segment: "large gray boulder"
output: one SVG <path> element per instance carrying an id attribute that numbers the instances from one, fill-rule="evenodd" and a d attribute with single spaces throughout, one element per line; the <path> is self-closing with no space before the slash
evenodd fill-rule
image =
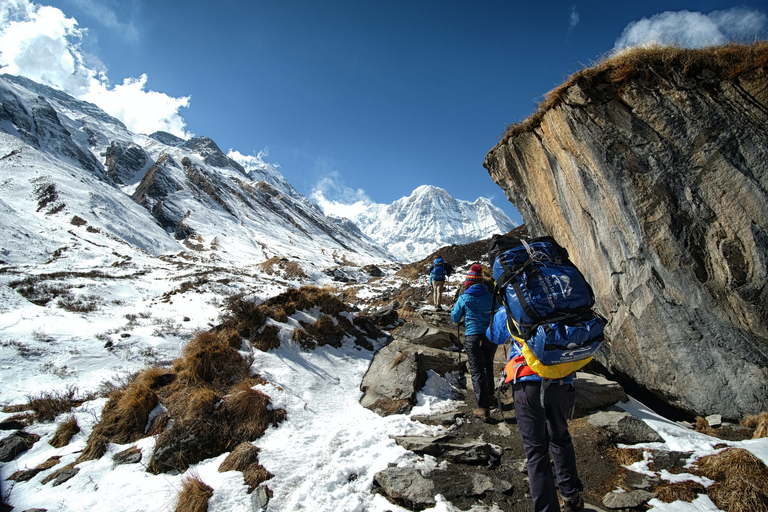
<path id="1" fill-rule="evenodd" d="M 535 116 L 508 132 L 486 156 L 484 166 L 520 212 L 531 236 L 552 235 L 562 244 L 593 287 L 600 310 L 609 320 L 604 347 L 596 357 L 611 372 L 624 375 L 673 405 L 702 416 L 716 413 L 732 419 L 768 410 L 768 262 L 768 108 L 768 82 L 763 69 L 740 59 L 751 52 L 730 51 L 718 54 L 680 49 L 677 57 L 686 67 L 673 65 L 674 58 L 648 52 L 629 66 L 619 57 L 575 75 L 556 91 Z M 765 46 L 756 57 L 765 58 Z"/>
<path id="2" fill-rule="evenodd" d="M 506 492 L 513 487 L 509 482 L 472 472 L 467 472 L 460 474 L 437 470 L 425 475 L 416 468 L 408 468 L 390 467 L 374 475 L 374 491 L 384 494 L 393 502 L 413 510 L 422 510 L 436 505 L 435 496 L 440 494 L 449 501 L 464 496 L 480 496 L 489 491 Z"/>
<path id="3" fill-rule="evenodd" d="M 368 370 L 363 378 L 360 389 L 364 392 L 360 402 L 363 406 L 383 416 L 408 413 L 416 403 L 416 394 L 425 385 L 429 369 L 441 375 L 451 372 L 462 371 L 465 367 L 465 361 L 459 353 L 417 344 L 401 340 L 395 340 L 378 351 L 374 356 Z"/>

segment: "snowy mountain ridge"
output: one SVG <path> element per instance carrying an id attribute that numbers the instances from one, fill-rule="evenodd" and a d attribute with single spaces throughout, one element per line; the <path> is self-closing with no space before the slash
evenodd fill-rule
<path id="1" fill-rule="evenodd" d="M 148 136 L 130 132 L 124 124 L 92 104 L 23 77 L 0 76 L 0 130 L 11 137 L 3 137 L 2 155 L 15 155 L 1 164 L 10 170 L 19 166 L 47 176 L 43 181 L 60 197 L 61 208 L 55 215 L 44 215 L 46 222 L 70 213 L 123 240 L 141 241 L 139 248 L 156 255 L 171 252 L 185 252 L 187 257 L 209 261 L 248 259 L 263 261 L 274 257 L 319 260 L 319 267 L 330 267 L 345 259 L 361 265 L 393 260 L 414 261 L 444 245 L 467 243 L 511 230 L 516 224 L 484 197 L 472 203 L 454 199 L 443 189 L 426 185 L 389 205 L 369 203 L 354 215 L 338 215 L 326 207 L 329 201 L 311 201 L 298 192 L 274 166 L 264 161 L 263 155 L 243 155 L 234 150 L 225 155 L 212 139 L 203 136 L 185 140 L 161 131 Z M 93 216 L 97 203 L 121 205 L 113 220 L 105 210 L 98 223 Z M 34 198 L 38 186 L 28 182 L 24 194 L 13 194 L 13 198 Z M 8 203 L 16 214 L 24 215 L 31 207 Z M 14 186 L 20 186 L 21 173 L 15 173 Z M 121 219 L 132 218 L 130 225 L 123 225 Z M 39 217 L 20 224 L 40 222 Z M 20 261 L 28 258 L 20 252 Z"/>
<path id="2" fill-rule="evenodd" d="M 4 178 L 0 200 L 6 213 L 6 227 L 18 225 L 19 230 L 33 226 L 40 244 L 12 243 L 13 239 L 27 238 L 11 228 L 11 243 L 4 243 L 3 260 L 7 262 L 44 262 L 56 248 L 80 246 L 69 223 L 76 217 L 91 228 L 85 237 L 111 236 L 152 254 L 183 253 L 185 258 L 208 262 L 249 260 L 260 262 L 276 257 L 318 262 L 318 270 L 343 260 L 363 264 L 391 261 L 392 257 L 361 232 L 344 223 L 325 217 L 319 209 L 294 189 L 277 170 L 257 157 L 227 156 L 206 136 L 184 141 L 164 132 L 146 136 L 129 132 L 123 124 L 92 105 L 21 77 L 0 76 L 0 158 L 0 171 Z"/>
<path id="3" fill-rule="evenodd" d="M 344 216 L 356 224 L 367 236 L 383 245 L 400 261 L 416 261 L 442 247 L 455 244 L 462 245 L 486 238 L 496 233 L 507 233 L 517 226 L 500 208 L 494 206 L 489 199 L 479 198 L 473 202 L 455 199 L 442 188 L 429 185 L 422 185 L 413 191 L 411 195 L 397 200 L 389 205 L 363 201 L 348 205 L 325 198 L 321 192 L 316 192 L 312 197 L 329 216 Z"/>

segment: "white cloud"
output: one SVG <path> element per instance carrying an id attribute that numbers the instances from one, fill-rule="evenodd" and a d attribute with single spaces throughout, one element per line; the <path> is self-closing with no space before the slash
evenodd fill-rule
<path id="1" fill-rule="evenodd" d="M 571 9 L 569 16 L 569 27 L 568 31 L 569 33 L 576 27 L 580 20 L 579 14 L 576 10 L 576 5 L 574 4 Z"/>
<path id="2" fill-rule="evenodd" d="M 104 4 L 104 0 L 97 2 L 93 0 L 74 0 L 74 4 L 84 12 L 88 13 L 98 20 L 101 24 L 108 28 L 112 29 L 123 36 L 127 41 L 134 41 L 138 40 L 138 31 L 132 22 L 123 22 L 114 11 Z"/>
<path id="3" fill-rule="evenodd" d="M 343 184 L 340 175 L 337 171 L 333 171 L 320 179 L 314 186 L 310 195 L 310 199 L 314 201 L 323 211 L 327 215 L 333 215 L 345 218 L 353 219 L 368 208 L 373 202 L 367 194 L 361 189 L 353 189 Z"/>
<path id="4" fill-rule="evenodd" d="M 714 11 L 708 14 L 688 11 L 668 11 L 629 23 L 615 43 L 615 49 L 638 45 L 647 45 L 656 43 L 664 45 L 678 45 L 689 48 L 695 48 L 723 44 L 734 41 L 747 41 L 764 36 L 768 25 L 768 16 L 763 12 L 752 9 L 739 7 L 721 11 Z"/>
<path id="5" fill-rule="evenodd" d="M 26 0 L 4 0 L 0 5 L 0 73 L 24 76 L 38 82 L 64 91 L 79 99 L 90 101 L 122 121 L 134 132 L 148 134 L 160 130 L 185 138 L 191 135 L 185 129 L 186 124 L 179 113 L 180 108 L 189 106 L 190 97 L 175 98 L 162 93 L 146 90 L 147 76 L 125 79 L 122 84 L 111 87 L 104 70 L 87 66 L 79 44 L 87 34 L 87 30 L 79 27 L 75 18 L 67 18 L 61 10 L 48 6 L 40 6 Z"/>

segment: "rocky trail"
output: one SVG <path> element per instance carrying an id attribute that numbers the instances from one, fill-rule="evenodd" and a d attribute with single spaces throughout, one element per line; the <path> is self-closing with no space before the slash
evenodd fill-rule
<path id="1" fill-rule="evenodd" d="M 413 511 L 435 506 L 435 495 L 440 494 L 461 511 L 480 505 L 505 512 L 530 512 L 532 508 L 525 467 L 525 455 L 517 427 L 511 391 L 501 393 L 501 408 L 492 407 L 490 420 L 485 422 L 472 416 L 476 407 L 470 375 L 465 370 L 460 382 L 464 387 L 455 410 L 435 416 L 412 416 L 411 420 L 447 427 L 447 435 L 434 437 L 409 436 L 395 439 L 400 445 L 426 458 L 433 457 L 438 461 L 437 469 L 430 471 L 408 468 L 391 467 L 377 475 L 374 492 L 382 493 L 392 501 Z M 644 459 L 643 450 L 618 448 L 617 444 L 627 445 L 661 441 L 657 433 L 643 422 L 613 405 L 629 399 L 620 385 L 595 373 L 579 372 L 576 379 L 577 405 L 570 427 L 588 510 L 647 511 L 649 500 L 667 492 L 668 484 L 657 478 L 630 471 L 625 466 Z M 457 340 L 456 326 L 450 320 L 449 311 L 418 307 L 400 328 L 393 331 L 394 345 L 404 352 L 403 346 L 408 343 L 441 346 L 449 339 L 455 344 Z M 690 454 L 651 450 L 655 471 L 685 472 L 682 468 Z M 454 345 L 438 349 L 451 351 L 466 369 L 466 354 Z M 500 375 L 506 359 L 504 347 L 496 351 L 496 374 Z M 743 431 L 739 437 L 747 437 L 750 433 Z M 377 367 L 375 358 L 371 368 Z M 423 335 L 413 338 L 415 332 Z"/>

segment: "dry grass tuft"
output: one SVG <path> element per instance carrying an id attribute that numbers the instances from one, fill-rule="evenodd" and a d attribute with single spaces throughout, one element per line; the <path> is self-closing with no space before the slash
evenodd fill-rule
<path id="1" fill-rule="evenodd" d="M 76 399 L 77 387 L 70 387 L 66 390 L 57 392 L 45 392 L 28 397 L 29 405 L 27 409 L 33 409 L 37 421 L 53 421 L 60 413 L 70 412 L 72 408 L 80 405 L 83 400 Z"/>
<path id="2" fill-rule="evenodd" d="M 718 437 L 717 432 L 714 428 L 711 427 L 706 419 L 700 416 L 697 419 L 696 424 L 695 431 L 713 437 Z"/>
<path id="3" fill-rule="evenodd" d="M 225 397 L 223 403 L 223 409 L 226 416 L 230 432 L 230 439 L 237 441 L 255 439 L 261 437 L 270 425 L 276 425 L 285 418 L 285 410 L 269 410 L 270 398 L 262 392 L 249 387 L 235 391 L 234 393 Z"/>
<path id="4" fill-rule="evenodd" d="M 182 487 L 175 510 L 177 512 L 206 512 L 208 509 L 208 501 L 213 495 L 213 489 L 195 476 L 187 476 L 182 481 Z"/>
<path id="5" fill-rule="evenodd" d="M 263 328 L 263 331 L 259 333 L 250 340 L 255 349 L 266 351 L 280 347 L 279 328 L 275 325 L 270 325 Z"/>
<path id="6" fill-rule="evenodd" d="M 100 459 L 106 452 L 109 442 L 107 438 L 99 432 L 99 425 L 96 426 L 90 435 L 85 448 L 76 460 L 76 464 L 81 462 Z"/>
<path id="7" fill-rule="evenodd" d="M 258 463 L 259 448 L 248 442 L 243 442 L 236 447 L 225 459 L 220 466 L 218 472 L 234 471 L 232 470 L 243 472 L 245 482 L 249 487 L 249 493 L 251 492 L 262 483 L 274 476 L 262 466 Z"/>
<path id="8" fill-rule="evenodd" d="M 223 338 L 220 334 L 209 331 L 198 335 L 190 341 L 184 349 L 182 359 L 179 364 L 179 380 L 188 385 L 212 385 L 217 388 L 223 388 L 248 376 L 248 365 L 241 355 L 230 346 L 227 338 Z"/>
<path id="9" fill-rule="evenodd" d="M 632 47 L 609 56 L 591 67 L 574 73 L 567 81 L 548 93 L 545 98 L 537 107 L 537 111 L 524 121 L 510 125 L 502 137 L 502 143 L 510 138 L 531 131 L 540 125 L 544 113 L 562 103 L 571 87 L 577 85 L 585 91 L 601 96 L 611 91 L 618 97 L 631 81 L 640 79 L 650 82 L 678 73 L 688 80 L 717 80 L 732 81 L 747 73 L 768 67 L 768 41 L 759 41 L 748 45 L 734 43 L 722 46 L 693 49 L 689 49 L 673 46 Z"/>
<path id="10" fill-rule="evenodd" d="M 80 428 L 75 417 L 71 416 L 59 426 L 54 435 L 49 442 L 50 445 L 56 448 L 61 448 L 69 444 L 70 441 L 74 435 L 80 432 Z"/>
<path id="11" fill-rule="evenodd" d="M 258 456 L 260 452 L 259 448 L 249 442 L 243 442 L 238 445 L 224 460 L 218 469 L 219 472 L 234 471 L 243 471 L 253 464 L 258 464 Z"/>
<path id="12" fill-rule="evenodd" d="M 640 449 L 611 447 L 607 453 L 608 457 L 620 466 L 629 466 L 637 462 L 644 460 L 644 450 Z"/>
<path id="13" fill-rule="evenodd" d="M 754 512 L 768 510 L 768 468 L 763 462 L 748 451 L 740 448 L 729 448 L 719 453 L 701 458 L 697 461 L 698 473 L 717 482 L 706 490 L 710 498 L 718 507 L 727 512 Z"/>
<path id="14" fill-rule="evenodd" d="M 753 439 L 768 437 L 768 412 L 764 412 L 759 415 L 752 415 L 748 416 L 741 421 L 741 425 L 754 430 Z"/>
<path id="15" fill-rule="evenodd" d="M 30 480 L 39 473 L 55 466 L 60 462 L 61 456 L 53 456 L 32 469 L 17 471 L 7 478 L 9 480 L 22 482 Z"/>
<path id="16" fill-rule="evenodd" d="M 657 493 L 657 499 L 666 503 L 671 503 L 677 501 L 684 501 L 689 503 L 695 500 L 701 494 L 706 494 L 706 490 L 703 485 L 692 481 L 683 481 L 672 483 L 667 482 L 659 486 L 653 491 Z"/>

